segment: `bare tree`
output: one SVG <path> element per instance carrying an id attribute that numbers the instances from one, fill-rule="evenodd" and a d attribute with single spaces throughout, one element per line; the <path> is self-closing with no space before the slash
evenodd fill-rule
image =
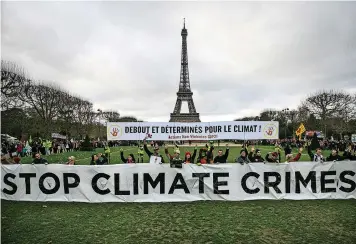
<path id="1" fill-rule="evenodd" d="M 22 68 L 14 63 L 1 60 L 1 95 L 2 97 L 1 102 L 1 106 L 2 110 L 21 107 L 23 105 L 23 101 L 19 100 L 18 97 L 22 91 L 22 87 L 23 87 L 30 82 L 23 68 Z"/>

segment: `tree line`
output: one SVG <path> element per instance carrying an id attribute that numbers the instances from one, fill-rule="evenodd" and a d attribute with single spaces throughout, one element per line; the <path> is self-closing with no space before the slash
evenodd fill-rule
<path id="1" fill-rule="evenodd" d="M 105 111 L 99 109 L 95 112 L 92 102 L 82 97 L 69 92 L 56 85 L 30 79 L 23 68 L 12 62 L 2 61 L 1 62 L 1 116 L 2 120 L 1 128 L 3 134 L 9 134 L 19 138 L 25 134 L 45 138 L 50 138 L 51 133 L 59 133 L 74 138 L 83 138 L 88 134 L 94 138 L 106 136 L 105 122 L 119 121 L 120 122 L 134 122 L 139 121 L 133 117 L 122 117 L 119 112 L 113 110 Z"/>
<path id="2" fill-rule="evenodd" d="M 329 138 L 332 136 L 336 139 L 342 139 L 345 135 L 356 134 L 356 94 L 351 94 L 345 91 L 339 90 L 321 90 L 307 96 L 300 104 L 297 109 L 293 109 L 285 108 L 281 110 L 271 109 L 265 109 L 257 116 L 246 117 L 237 119 L 235 121 L 244 120 L 279 121 L 280 128 L 279 133 L 280 138 L 291 138 L 302 122 L 307 130 L 316 131 L 321 131 L 325 136 Z"/>

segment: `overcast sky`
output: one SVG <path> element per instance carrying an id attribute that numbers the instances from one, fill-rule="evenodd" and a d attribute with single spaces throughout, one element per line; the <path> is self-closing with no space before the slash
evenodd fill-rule
<path id="1" fill-rule="evenodd" d="M 17 62 L 35 79 L 56 82 L 64 88 L 93 102 L 95 108 L 118 110 L 123 115 L 132 115 L 147 121 L 168 121 L 175 104 L 179 82 L 180 68 L 182 18 L 185 17 L 188 31 L 188 53 L 191 87 L 194 93 L 193 97 L 197 111 L 201 114 L 202 121 L 218 121 L 231 120 L 239 117 L 257 115 L 264 108 L 295 108 L 305 96 L 319 89 L 343 89 L 356 93 L 356 2 L 287 2 L 281 3 L 233 2 L 66 2 L 1 2 L 1 37 L 2 59 Z"/>

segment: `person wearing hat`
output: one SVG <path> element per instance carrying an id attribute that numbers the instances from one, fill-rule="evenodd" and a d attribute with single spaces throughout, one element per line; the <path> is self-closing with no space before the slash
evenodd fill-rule
<path id="1" fill-rule="evenodd" d="M 147 137 L 145 137 L 143 141 L 144 143 L 144 150 L 150 159 L 151 162 L 151 156 L 158 157 L 162 158 L 161 159 L 161 163 L 165 163 L 164 160 L 163 156 L 159 154 L 159 148 L 156 144 L 156 146 L 154 146 L 154 151 L 153 153 L 148 149 L 147 144 L 147 140 L 146 142 Z"/>
<path id="2" fill-rule="evenodd" d="M 129 154 L 129 155 L 126 159 L 124 156 L 123 150 L 121 147 L 120 152 L 120 156 L 123 163 L 136 163 L 135 160 L 135 159 L 133 154 Z"/>
<path id="3" fill-rule="evenodd" d="M 194 149 L 193 156 L 190 152 L 186 152 L 185 155 L 184 163 L 194 163 L 196 156 L 197 151 L 197 147 L 196 145 Z"/>
<path id="4" fill-rule="evenodd" d="M 299 160 L 301 156 L 301 154 L 303 150 L 302 146 L 300 149 L 299 147 L 299 151 L 298 153 L 294 158 L 292 153 L 291 155 L 291 153 L 286 155 L 286 159 L 288 163 L 291 162 L 295 162 L 299 161 Z"/>
<path id="5" fill-rule="evenodd" d="M 247 149 L 245 148 L 240 151 L 240 155 L 236 160 L 236 162 L 241 164 L 242 165 L 246 163 L 246 164 L 249 163 L 250 163 L 250 161 L 247 154 Z"/>
<path id="6" fill-rule="evenodd" d="M 252 162 L 263 162 L 265 161 L 261 155 L 261 151 L 258 149 L 254 150 L 256 149 L 253 147 L 252 147 L 250 152 L 248 156 L 249 160 Z"/>
<path id="7" fill-rule="evenodd" d="M 170 162 L 171 167 L 180 168 L 182 168 L 182 165 L 183 161 L 180 157 L 180 151 L 178 147 L 175 148 L 174 153 L 172 156 L 168 151 L 168 147 L 166 145 L 165 149 L 165 153 L 168 158 Z"/>
<path id="8" fill-rule="evenodd" d="M 226 146 L 227 147 L 224 156 L 223 154 L 223 150 L 219 149 L 218 151 L 218 155 L 214 158 L 213 162 L 216 163 L 226 163 L 227 161 L 227 160 L 229 153 L 229 148 L 227 143 Z"/>
<path id="9" fill-rule="evenodd" d="M 137 151 L 138 158 L 137 163 L 140 163 L 140 159 L 141 159 L 141 163 L 143 163 L 144 151 L 144 147 L 140 145 L 138 147 L 138 153 Z"/>
<path id="10" fill-rule="evenodd" d="M 212 163 L 212 161 L 210 161 L 213 155 L 214 146 L 209 147 L 206 143 L 206 145 L 205 147 L 200 149 L 199 152 L 198 163 L 203 164 Z"/>

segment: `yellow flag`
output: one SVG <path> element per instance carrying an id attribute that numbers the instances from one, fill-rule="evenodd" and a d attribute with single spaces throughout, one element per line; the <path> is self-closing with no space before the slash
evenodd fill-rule
<path id="1" fill-rule="evenodd" d="M 302 122 L 296 132 L 296 135 L 299 136 L 306 131 L 306 130 L 303 123 Z"/>

